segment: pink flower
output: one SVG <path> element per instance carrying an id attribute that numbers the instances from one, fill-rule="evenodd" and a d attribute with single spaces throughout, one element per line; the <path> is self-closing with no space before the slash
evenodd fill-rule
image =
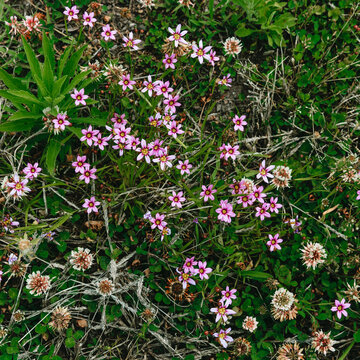
<path id="1" fill-rule="evenodd" d="M 242 204 L 243 208 L 247 208 L 245 207 L 250 206 L 254 203 L 255 199 L 252 196 L 245 194 L 244 195 L 240 195 L 237 200 L 238 205 L 239 204 Z"/>
<path id="2" fill-rule="evenodd" d="M 220 301 L 225 304 L 225 307 L 228 307 L 232 302 L 232 300 L 234 300 L 238 297 L 234 294 L 238 291 L 235 289 L 231 289 L 231 291 L 228 285 L 226 288 L 226 289 L 221 291 L 221 293 L 223 296 L 221 300 Z"/>
<path id="3" fill-rule="evenodd" d="M 67 118 L 66 114 L 59 113 L 56 118 L 52 120 L 52 121 L 54 125 L 54 129 L 57 129 L 63 131 L 65 130 L 65 126 L 68 126 L 72 124 L 65 118 Z"/>
<path id="4" fill-rule="evenodd" d="M 271 166 L 266 167 L 265 162 L 265 160 L 263 160 L 260 166 L 259 171 L 259 172 L 256 177 L 258 179 L 262 178 L 266 183 L 269 183 L 268 177 L 271 178 L 275 177 L 273 175 L 269 173 L 271 170 L 275 168 L 275 166 L 273 165 L 269 165 Z"/>
<path id="5" fill-rule="evenodd" d="M 140 143 L 140 140 L 134 136 L 129 136 L 126 142 L 126 144 L 125 149 L 130 150 L 136 150 L 136 149 Z"/>
<path id="6" fill-rule="evenodd" d="M 270 252 L 272 252 L 276 250 L 280 250 L 281 248 L 279 244 L 283 242 L 283 239 L 279 239 L 279 235 L 278 233 L 274 236 L 273 236 L 270 234 L 268 235 L 269 239 L 270 240 L 266 243 L 269 248 Z"/>
<path id="7" fill-rule="evenodd" d="M 219 215 L 218 214 L 218 219 L 225 222 L 230 223 L 231 223 L 231 218 L 234 217 L 235 217 L 235 213 L 233 212 L 233 208 L 232 204 L 228 203 L 228 200 L 221 200 L 220 202 L 220 206 L 219 208 L 215 210 Z"/>
<path id="8" fill-rule="evenodd" d="M 90 181 L 90 179 L 97 179 L 97 177 L 95 174 L 95 172 L 98 170 L 95 168 L 91 169 L 88 167 L 83 167 L 82 169 L 81 167 L 79 180 L 84 180 L 87 185 Z"/>
<path id="9" fill-rule="evenodd" d="M 160 127 L 161 126 L 163 121 L 162 118 L 161 114 L 160 113 L 156 113 L 155 118 L 153 117 L 155 116 L 150 116 L 149 118 L 149 122 L 151 126 L 158 127 Z"/>
<path id="10" fill-rule="evenodd" d="M 210 276 L 206 275 L 212 272 L 212 268 L 207 268 L 207 262 L 205 261 L 203 262 L 199 261 L 198 264 L 198 269 L 195 269 L 195 274 L 198 274 L 201 280 L 208 279 L 210 278 L 208 277 Z"/>
<path id="11" fill-rule="evenodd" d="M 269 208 L 270 212 L 280 213 L 278 209 L 282 208 L 282 204 L 277 203 L 278 199 L 278 197 L 275 198 L 273 197 L 270 198 L 270 203 Z"/>
<path id="12" fill-rule="evenodd" d="M 175 69 L 175 65 L 174 65 L 177 61 L 176 56 L 177 55 L 173 54 L 170 56 L 169 57 L 166 53 L 165 55 L 165 59 L 162 61 L 165 66 L 165 69 L 172 68 L 170 69 Z"/>
<path id="13" fill-rule="evenodd" d="M 172 200 L 171 206 L 173 207 L 182 208 L 182 202 L 185 202 L 186 200 L 187 199 L 183 196 L 183 192 L 181 191 L 178 193 L 177 193 L 174 191 L 172 191 L 172 196 L 169 196 L 168 198 L 171 202 Z"/>
<path id="14" fill-rule="evenodd" d="M 244 130 L 244 126 L 247 125 L 247 122 L 245 121 L 246 117 L 246 115 L 242 115 L 241 117 L 238 117 L 238 115 L 235 115 L 235 116 L 232 120 L 234 124 L 234 131 L 235 131 L 239 130 L 243 132 Z"/>
<path id="15" fill-rule="evenodd" d="M 192 48 L 194 52 L 191 55 L 192 58 L 196 58 L 197 57 L 200 63 L 201 64 L 202 64 L 204 59 L 210 61 L 210 57 L 209 54 L 207 54 L 211 49 L 213 47 L 209 46 L 203 48 L 203 42 L 201 39 L 199 42 L 199 46 L 195 45 L 197 44 L 192 45 Z"/>
<path id="16" fill-rule="evenodd" d="M 187 44 L 187 43 L 183 38 L 184 34 L 185 36 L 187 32 L 186 30 L 182 31 L 181 30 L 181 24 L 178 24 L 175 31 L 168 27 L 168 31 L 171 33 L 171 36 L 167 39 L 174 42 L 175 47 L 178 47 L 179 43 Z"/>
<path id="17" fill-rule="evenodd" d="M 67 20 L 70 21 L 74 19 L 77 20 L 78 18 L 77 14 L 79 13 L 79 9 L 78 11 L 77 6 L 72 6 L 71 8 L 67 7 L 65 7 L 65 11 L 63 11 L 63 15 L 64 14 L 69 17 L 68 18 Z"/>
<path id="18" fill-rule="evenodd" d="M 184 175 L 184 173 L 190 174 L 190 169 L 193 167 L 190 163 L 189 165 L 189 160 L 185 160 L 183 163 L 180 159 L 179 162 L 177 166 L 175 167 L 181 171 L 181 175 Z"/>
<path id="19" fill-rule="evenodd" d="M 256 207 L 257 214 L 256 212 L 255 216 L 260 218 L 262 222 L 265 218 L 266 217 L 271 217 L 270 213 L 267 210 L 269 209 L 269 205 L 268 203 L 264 203 L 263 205 L 262 203 L 262 207 Z"/>
<path id="20" fill-rule="evenodd" d="M 267 195 L 266 194 L 262 192 L 264 188 L 262 186 L 258 187 L 254 186 L 253 191 L 250 195 L 254 200 L 258 200 L 260 203 L 264 203 L 264 199 Z"/>
<path id="21" fill-rule="evenodd" d="M 166 105 L 165 110 L 165 112 L 169 112 L 170 109 L 170 114 L 172 114 L 176 112 L 176 107 L 180 107 L 181 105 L 182 104 L 176 101 L 179 99 L 179 95 L 174 95 L 174 96 L 170 94 L 167 99 L 164 100 L 164 104 Z"/>
<path id="22" fill-rule="evenodd" d="M 137 161 L 139 161 L 143 158 L 145 158 L 145 161 L 148 163 L 152 162 L 151 161 L 149 151 L 149 147 L 146 143 L 146 140 L 142 139 L 141 142 L 141 147 L 137 148 L 136 149 L 137 152 L 139 152 L 139 154 L 137 157 Z"/>
<path id="23" fill-rule="evenodd" d="M 24 173 L 26 178 L 32 180 L 37 177 L 39 173 L 40 173 L 42 169 L 39 167 L 37 162 L 33 165 L 30 163 L 28 163 L 26 167 L 23 170 Z"/>
<path id="24" fill-rule="evenodd" d="M 98 134 L 96 140 L 94 141 L 94 145 L 98 147 L 102 150 L 104 150 L 104 147 L 108 145 L 108 142 L 106 141 L 110 140 L 106 137 L 104 139 L 101 134 Z"/>
<path id="25" fill-rule="evenodd" d="M 161 170 L 165 171 L 167 167 L 172 167 L 172 165 L 171 161 L 175 159 L 175 155 L 168 155 L 167 151 L 167 147 L 165 148 L 159 152 L 159 157 L 153 159 L 153 162 L 158 163 L 159 161 Z"/>
<path id="26" fill-rule="evenodd" d="M 92 146 L 93 142 L 94 142 L 97 140 L 96 135 L 100 134 L 99 133 L 99 130 L 93 130 L 91 125 L 87 128 L 89 129 L 82 129 L 81 131 L 84 136 L 83 135 L 80 139 L 80 141 L 87 141 L 88 146 Z"/>
<path id="27" fill-rule="evenodd" d="M 148 94 L 151 98 L 154 89 L 155 87 L 154 82 L 153 84 L 151 75 L 148 75 L 148 81 L 144 80 L 146 81 L 143 82 L 144 88 L 140 91 L 144 93 L 147 92 L 148 92 Z"/>
<path id="28" fill-rule="evenodd" d="M 122 80 L 121 80 L 117 83 L 122 86 L 123 91 L 125 91 L 128 87 L 131 90 L 133 90 L 133 85 L 137 84 L 136 83 L 135 81 L 131 80 L 130 79 L 130 74 L 126 74 L 128 75 L 122 75 Z"/>
<path id="29" fill-rule="evenodd" d="M 164 82 L 160 80 L 159 80 L 155 82 L 154 83 L 155 86 L 154 91 L 155 91 L 157 96 L 163 95 L 166 99 L 169 95 L 169 93 L 173 92 L 174 89 L 170 87 L 170 85 L 169 81 Z"/>
<path id="30" fill-rule="evenodd" d="M 105 41 L 106 41 L 110 40 L 108 39 L 115 40 L 115 34 L 118 32 L 115 30 L 111 30 L 110 25 L 108 24 L 102 27 L 103 32 L 101 34 Z"/>
<path id="31" fill-rule="evenodd" d="M 2 221 L 0 219 L 0 226 L 2 226 L 5 231 L 10 233 L 14 233 L 13 227 L 15 227 L 19 226 L 19 222 L 18 221 L 14 221 L 13 218 L 8 215 L 4 217 Z M 10 265 L 10 255 L 8 261 Z M 12 255 L 14 255 L 13 253 Z"/>
<path id="32" fill-rule="evenodd" d="M 216 193 L 218 191 L 215 189 L 213 189 L 214 184 L 211 184 L 207 187 L 203 185 L 202 187 L 203 191 L 200 193 L 200 197 L 204 197 L 204 202 L 207 202 L 209 199 L 213 201 L 214 200 L 214 196 L 212 194 Z"/>
<path id="33" fill-rule="evenodd" d="M 219 84 L 217 85 L 224 85 L 228 87 L 231 87 L 232 79 L 230 76 L 230 74 L 227 74 L 227 75 L 222 78 L 224 79 L 219 79 L 217 83 Z"/>
<path id="34" fill-rule="evenodd" d="M 86 11 L 83 15 L 84 22 L 83 23 L 84 26 L 88 25 L 91 29 L 92 28 L 94 23 L 95 23 L 97 19 L 95 18 L 94 17 L 94 12 L 89 13 L 89 15 Z"/>
<path id="35" fill-rule="evenodd" d="M 170 235 L 171 233 L 171 229 L 170 229 L 166 227 L 164 227 L 161 231 L 161 240 L 162 242 L 165 236 L 166 235 Z"/>
<path id="36" fill-rule="evenodd" d="M 89 96 L 84 94 L 84 88 L 79 91 L 76 90 L 78 89 L 74 89 L 74 93 L 71 94 L 71 96 L 75 101 L 75 105 L 78 106 L 79 104 L 86 105 L 85 99 L 86 100 Z"/>
<path id="37" fill-rule="evenodd" d="M 119 151 L 119 156 L 123 156 L 124 152 L 124 149 L 129 149 L 128 144 L 124 143 L 123 144 L 120 140 L 116 139 L 114 141 L 115 145 L 112 146 L 113 149 L 118 149 Z"/>
<path id="38" fill-rule="evenodd" d="M 168 135 L 173 137 L 176 138 L 178 134 L 183 134 L 184 132 L 185 131 L 181 130 L 182 125 L 181 124 L 177 124 L 175 120 L 165 126 L 169 129 Z"/>
<path id="39" fill-rule="evenodd" d="M 234 160 L 235 160 L 237 155 L 240 155 L 240 152 L 238 151 L 239 147 L 240 146 L 236 145 L 233 147 L 229 144 L 225 146 L 226 153 L 225 156 L 225 160 L 228 160 L 229 156 L 230 157 Z"/>
<path id="40" fill-rule="evenodd" d="M 223 144 L 217 149 L 221 152 L 220 155 L 220 159 L 225 158 L 225 157 L 227 154 L 226 146 L 228 145 Z"/>
<path id="41" fill-rule="evenodd" d="M 227 315 L 231 315 L 236 313 L 236 312 L 230 309 L 227 309 L 227 308 L 222 302 L 219 306 L 215 308 L 211 308 L 210 311 L 216 313 L 216 317 L 215 321 L 216 323 L 221 319 L 225 322 L 228 320 Z"/>
<path id="42" fill-rule="evenodd" d="M 114 139 L 119 140 L 120 140 L 121 143 L 125 143 L 129 137 L 130 131 L 131 133 L 131 127 L 127 128 L 123 125 L 120 125 L 120 126 L 114 129 L 115 134 Z"/>
<path id="43" fill-rule="evenodd" d="M 167 222 L 164 221 L 166 215 L 157 213 L 154 217 L 150 219 L 151 223 L 152 223 L 151 228 L 154 229 L 157 227 L 160 231 L 161 230 L 167 225 Z"/>
<path id="44" fill-rule="evenodd" d="M 351 305 L 350 303 L 346 303 L 345 300 L 346 299 L 342 299 L 340 303 L 338 300 L 335 300 L 335 306 L 332 307 L 330 311 L 337 312 L 337 316 L 340 320 L 342 315 L 343 315 L 346 317 L 349 315 L 345 309 L 349 308 Z"/>
<path id="45" fill-rule="evenodd" d="M 166 125 L 170 122 L 174 120 L 176 117 L 176 115 L 168 114 L 170 113 L 165 113 L 163 116 L 163 121 L 164 125 Z"/>
<path id="46" fill-rule="evenodd" d="M 85 208 L 87 208 L 87 212 L 89 215 L 92 211 L 93 212 L 97 213 L 98 211 L 97 206 L 100 205 L 100 202 L 96 201 L 94 196 L 93 196 L 89 199 L 85 199 L 85 201 L 83 205 L 81 205 Z"/>
<path id="47" fill-rule="evenodd" d="M 126 115 L 124 114 L 120 115 L 116 113 L 114 113 L 112 118 L 111 119 L 111 120 L 114 124 L 114 128 L 118 128 L 126 125 L 128 121 L 125 118 Z"/>
<path id="48" fill-rule="evenodd" d="M 195 272 L 194 266 L 199 262 L 195 261 L 195 257 L 191 257 L 186 259 L 184 264 L 183 267 L 185 273 L 189 273 L 194 274 Z"/>
<path id="49" fill-rule="evenodd" d="M 155 139 L 155 141 L 150 143 L 149 146 L 150 154 L 148 155 L 158 157 L 160 156 L 160 152 L 164 151 L 164 148 L 162 148 L 163 140 Z"/>
<path id="50" fill-rule="evenodd" d="M 75 167 L 75 173 L 77 173 L 81 171 L 84 167 L 90 167 L 90 164 L 85 162 L 86 160 L 86 156 L 82 156 L 78 155 L 77 157 L 77 161 L 72 163 L 72 166 Z"/>
<path id="51" fill-rule="evenodd" d="M 17 174 L 13 176 L 13 182 L 9 182 L 7 183 L 7 187 L 13 189 L 10 191 L 10 195 L 13 196 L 13 195 L 21 197 L 21 196 L 25 195 L 25 193 L 30 191 L 30 188 L 25 185 L 30 181 L 26 178 L 22 180 L 21 180 Z"/>
<path id="52" fill-rule="evenodd" d="M 360 200 L 360 189 L 359 191 L 358 189 L 357 194 L 356 200 Z"/>
<path id="53" fill-rule="evenodd" d="M 192 275 L 186 272 L 180 272 L 177 268 L 176 271 L 181 275 L 178 278 L 178 279 L 181 283 L 182 281 L 183 289 L 186 289 L 188 285 L 188 284 L 195 285 L 196 285 L 196 282 L 189 276 Z"/>
<path id="54" fill-rule="evenodd" d="M 227 348 L 228 344 L 229 343 L 234 341 L 234 339 L 230 336 L 228 334 L 231 330 L 231 328 L 229 328 L 226 330 L 220 329 L 219 333 L 215 333 L 212 335 L 218 339 L 221 345 L 225 348 Z"/>
<path id="55" fill-rule="evenodd" d="M 143 217 L 144 219 L 151 220 L 152 218 L 151 212 L 149 211 L 147 212 L 143 215 Z"/>
<path id="56" fill-rule="evenodd" d="M 138 39 L 133 39 L 133 32 L 130 32 L 129 35 L 129 37 L 125 37 L 125 35 L 122 39 L 124 43 L 123 44 L 124 48 L 125 47 L 131 48 L 135 50 L 137 50 L 140 48 L 136 45 L 138 44 L 142 41 Z"/>
<path id="57" fill-rule="evenodd" d="M 209 54 L 209 61 L 212 66 L 216 65 L 215 64 L 215 62 L 219 60 L 219 57 L 216 56 L 216 52 L 212 50 L 211 50 Z"/>

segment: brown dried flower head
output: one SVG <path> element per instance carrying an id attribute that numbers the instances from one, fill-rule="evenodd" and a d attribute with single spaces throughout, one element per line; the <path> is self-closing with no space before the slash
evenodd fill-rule
<path id="1" fill-rule="evenodd" d="M 114 289 L 114 285 L 112 281 L 108 279 L 102 279 L 104 280 L 100 280 L 97 284 L 97 291 L 100 295 L 105 296 L 111 295 Z"/>
<path id="2" fill-rule="evenodd" d="M 240 337 L 241 338 L 237 338 L 234 343 L 235 348 L 235 352 L 236 356 L 248 355 L 251 351 L 251 345 L 249 341 L 244 338 Z"/>
<path id="3" fill-rule="evenodd" d="M 51 321 L 49 322 L 49 326 L 51 326 L 54 330 L 59 331 L 59 332 L 68 328 L 71 318 L 70 312 L 69 312 L 67 307 L 63 307 L 59 306 L 55 308 L 55 309 L 52 313 L 51 317 Z"/>
<path id="4" fill-rule="evenodd" d="M 292 344 L 288 343 L 283 345 L 279 348 L 278 353 L 277 360 L 304 360 L 303 349 L 300 348 L 299 344 L 296 342 Z"/>

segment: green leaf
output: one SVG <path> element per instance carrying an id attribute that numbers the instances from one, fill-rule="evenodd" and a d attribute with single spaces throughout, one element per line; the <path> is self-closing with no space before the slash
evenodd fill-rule
<path id="1" fill-rule="evenodd" d="M 78 65 L 79 61 L 80 60 L 83 53 L 88 46 L 89 45 L 84 45 L 72 55 L 70 59 L 66 64 L 63 71 L 64 74 L 70 76 L 68 77 L 73 77 L 75 73 L 76 69 L 78 69 Z"/>
<path id="2" fill-rule="evenodd" d="M 66 75 L 62 77 L 54 82 L 54 83 L 51 96 L 53 98 L 55 98 L 60 94 L 61 90 L 62 87 L 65 81 L 68 77 L 67 75 Z M 65 93 L 64 91 L 63 93 Z"/>
<path id="3" fill-rule="evenodd" d="M 360 340 L 360 330 L 359 330 L 354 334 L 354 338 L 355 342 L 358 342 L 359 344 Z"/>
<path id="4" fill-rule="evenodd" d="M 38 334 L 44 334 L 46 332 L 47 328 L 46 326 L 39 324 L 35 327 L 35 332 Z"/>
<path id="5" fill-rule="evenodd" d="M 54 70 L 55 66 L 55 62 L 54 51 L 51 43 L 50 40 L 44 30 L 42 37 L 42 46 L 44 54 L 45 62 L 48 60 L 52 71 Z"/>
<path id="6" fill-rule="evenodd" d="M 289 13 L 285 13 L 283 14 L 282 14 L 274 21 L 274 25 L 281 27 L 281 28 L 292 27 L 296 25 L 296 18 Z"/>
<path id="7" fill-rule="evenodd" d="M 269 274 L 264 272 L 259 271 L 245 270 L 244 271 L 240 271 L 240 275 L 244 276 L 245 277 L 254 279 L 259 280 L 265 280 L 268 278 L 273 277 Z"/>
<path id="8" fill-rule="evenodd" d="M 46 164 L 49 171 L 52 176 L 54 173 L 56 163 L 56 159 L 61 149 L 61 143 L 55 139 L 51 139 L 47 149 L 46 158 Z"/>
<path id="9" fill-rule="evenodd" d="M 235 34 L 239 37 L 246 37 L 250 35 L 256 31 L 251 29 L 245 28 L 245 24 L 241 24 L 241 26 L 236 30 Z"/>
<path id="10" fill-rule="evenodd" d="M 26 111 L 22 111 L 20 110 L 18 111 L 9 117 L 7 121 L 12 121 L 22 119 L 38 119 L 42 117 L 42 113 L 41 115 L 40 113 L 36 114 Z"/>
<path id="11" fill-rule="evenodd" d="M 20 132 L 30 130 L 35 124 L 35 122 L 31 122 L 25 119 L 18 119 L 20 120 L 8 121 L 0 124 L 0 132 Z"/>
<path id="12" fill-rule="evenodd" d="M 81 131 L 82 129 L 71 126 L 72 127 L 68 126 L 70 127 L 67 127 L 67 131 L 68 130 L 74 134 L 80 139 L 83 135 Z M 73 119 L 70 120 L 73 121 Z"/>
<path id="13" fill-rule="evenodd" d="M 50 94 L 42 79 L 37 75 L 36 74 L 32 74 L 35 81 L 39 88 L 43 98 L 49 95 Z"/>
<path id="14" fill-rule="evenodd" d="M 9 291 L 9 297 L 13 300 L 15 300 L 16 299 L 19 292 L 19 289 L 15 288 L 10 288 Z"/>
<path id="15" fill-rule="evenodd" d="M 61 77 L 65 66 L 69 57 L 70 53 L 73 48 L 73 46 L 71 45 L 66 48 L 60 59 L 58 69 L 58 78 L 60 78 Z"/>
<path id="16" fill-rule="evenodd" d="M 16 107 L 20 110 L 24 110 L 24 107 L 20 104 L 25 104 L 29 106 L 33 105 L 33 102 L 25 99 L 25 102 L 24 99 L 18 96 L 12 94 L 8 91 L 17 91 L 15 90 L 0 90 L 0 97 L 6 98 L 7 99 L 11 101 L 15 107 Z M 20 91 L 24 91 L 22 90 L 17 90 Z"/>
<path id="17" fill-rule="evenodd" d="M 25 90 L 27 89 L 25 85 L 23 84 L 21 80 L 16 78 L 17 77 L 12 76 L 2 69 L 0 69 L 0 78 L 9 89 L 20 90 Z"/>
<path id="18" fill-rule="evenodd" d="M 54 81 L 54 77 L 50 62 L 51 61 L 47 58 L 46 57 L 42 71 L 42 79 L 45 85 L 49 92 L 49 93 L 53 93 L 52 92 Z"/>
<path id="19" fill-rule="evenodd" d="M 107 119 L 105 118 L 83 117 L 85 118 L 71 118 L 71 122 L 76 124 L 87 123 L 85 124 L 90 124 L 96 126 L 105 126 L 107 122 Z"/>
<path id="20" fill-rule="evenodd" d="M 21 35 L 25 52 L 32 74 L 35 74 L 40 77 L 41 76 L 41 72 L 40 63 L 37 59 L 34 52 L 27 42 L 25 38 L 22 36 Z"/>
<path id="21" fill-rule="evenodd" d="M 79 84 L 87 75 L 91 73 L 91 70 L 86 71 L 82 72 L 75 76 L 68 86 L 63 90 L 63 93 L 66 94 L 75 88 L 77 84 Z"/>
<path id="22" fill-rule="evenodd" d="M 76 341 L 73 337 L 69 337 L 65 339 L 65 345 L 67 348 L 71 348 L 75 346 L 76 342 Z"/>
<path id="23" fill-rule="evenodd" d="M 41 105 L 43 105 L 43 102 L 41 101 L 35 96 L 31 93 L 27 91 L 23 90 L 12 90 L 10 89 L 6 91 L 11 95 L 16 96 L 22 99 L 22 102 L 26 104 L 27 103 Z"/>

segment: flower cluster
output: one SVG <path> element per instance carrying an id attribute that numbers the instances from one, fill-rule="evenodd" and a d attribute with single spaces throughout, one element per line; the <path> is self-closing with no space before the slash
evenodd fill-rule
<path id="1" fill-rule="evenodd" d="M 14 221 L 12 217 L 10 215 L 6 215 L 1 221 L 0 219 L 0 226 L 6 231 L 4 232 L 14 233 L 14 232 L 13 228 L 19 226 L 19 222 L 18 221 Z"/>
<path id="2" fill-rule="evenodd" d="M 195 257 L 191 257 L 186 259 L 183 266 L 181 270 L 177 269 L 175 270 L 181 275 L 177 278 L 182 284 L 183 288 L 185 289 L 190 285 L 196 285 L 194 279 L 190 276 L 199 275 L 200 280 L 209 279 L 208 273 L 209 275 L 212 271 L 212 268 L 207 267 L 207 263 L 205 260 L 204 262 L 200 261 L 195 261 Z M 197 265 L 197 268 L 194 267 Z"/>
<path id="3" fill-rule="evenodd" d="M 293 293 L 284 288 L 280 288 L 273 294 L 271 303 L 272 307 L 271 308 L 271 312 L 275 320 L 283 321 L 286 320 L 291 320 L 296 318 L 298 310 L 296 304 L 298 300 L 295 297 Z"/>
<path id="4" fill-rule="evenodd" d="M 38 34 L 36 35 L 40 36 L 42 28 L 42 25 L 39 20 L 43 18 L 42 14 L 36 14 L 32 16 L 27 16 L 20 22 L 18 22 L 18 20 L 17 16 L 11 16 L 9 22 L 5 21 L 5 24 L 10 27 L 10 29 L 9 33 L 15 35 L 19 33 L 19 34 L 23 35 L 26 39 L 30 38 L 32 34 Z"/>
<path id="5" fill-rule="evenodd" d="M 30 289 L 30 294 L 38 296 L 45 293 L 49 290 L 50 286 L 50 277 L 46 275 L 41 275 L 40 271 L 36 271 L 29 275 L 29 276 L 26 281 L 27 284 L 26 287 L 29 291 Z"/>

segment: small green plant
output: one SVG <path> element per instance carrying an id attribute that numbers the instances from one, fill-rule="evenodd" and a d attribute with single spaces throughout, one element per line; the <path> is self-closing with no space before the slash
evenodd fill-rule
<path id="1" fill-rule="evenodd" d="M 240 37 L 246 37 L 255 33 L 264 34 L 266 37 L 269 45 L 273 47 L 278 46 L 284 46 L 285 44 L 283 33 L 286 29 L 295 26 L 296 22 L 296 18 L 289 12 L 285 12 L 284 10 L 288 2 L 279 2 L 272 0 L 233 0 L 233 4 L 242 8 L 246 15 L 246 22 L 242 21 L 236 31 L 236 35 Z"/>
<path id="2" fill-rule="evenodd" d="M 69 92 L 77 86 L 84 88 L 92 82 L 92 78 L 86 79 L 91 70 L 81 72 L 77 74 L 79 67 L 79 62 L 87 45 L 83 46 L 76 51 L 73 45 L 68 46 L 58 61 L 56 61 L 52 43 L 47 35 L 43 32 L 42 41 L 42 48 L 44 61 L 40 62 L 34 51 L 22 36 L 22 41 L 28 63 L 31 71 L 23 78 L 16 77 L 12 76 L 2 69 L 0 69 L 0 78 L 9 89 L 0 90 L 0 96 L 9 100 L 18 111 L 9 110 L 9 112 L 13 112 L 6 121 L 0 124 L 0 132 L 21 132 L 29 130 L 39 130 L 44 126 L 43 117 L 46 115 L 51 115 L 56 117 L 59 108 L 70 110 L 75 107 L 72 99 L 68 96 Z M 46 162 L 51 173 L 54 171 L 56 158 L 63 144 L 72 137 L 71 133 L 70 137 L 58 136 L 49 138 L 46 156 Z M 92 100 L 87 103 L 93 103 L 96 102 Z"/>

